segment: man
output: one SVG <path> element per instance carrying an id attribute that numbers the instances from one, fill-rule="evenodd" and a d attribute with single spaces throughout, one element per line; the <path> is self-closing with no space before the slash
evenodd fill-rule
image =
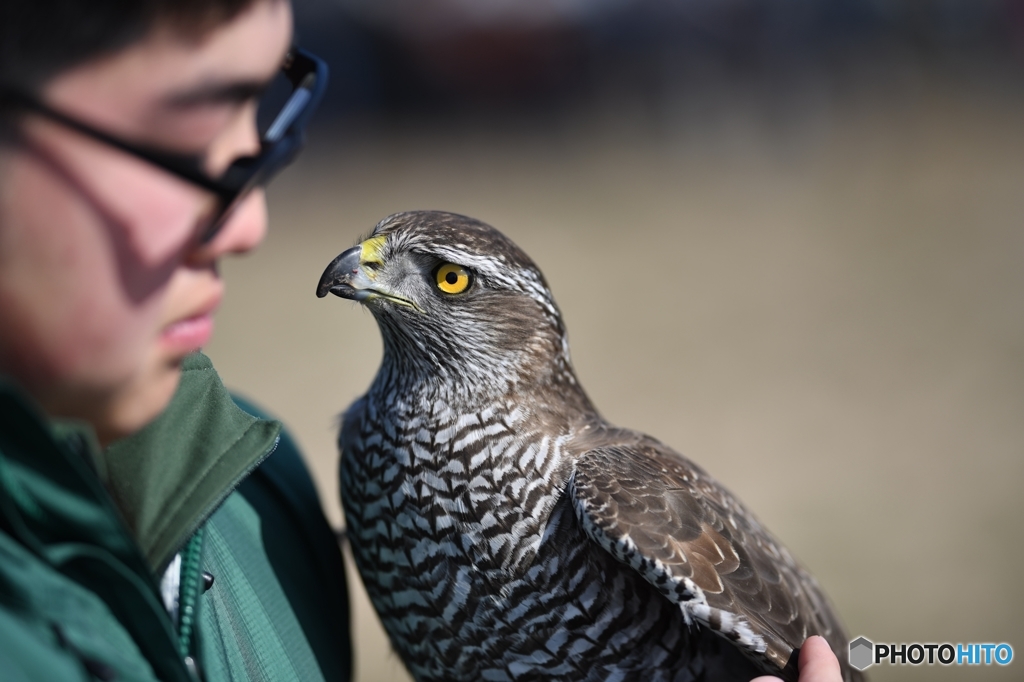
<path id="1" fill-rule="evenodd" d="M 296 449 L 278 424 L 232 402 L 208 361 L 193 351 L 207 343 L 223 290 L 216 263 L 225 255 L 246 253 L 261 242 L 267 226 L 262 184 L 294 154 L 325 75 L 314 58 L 291 50 L 291 8 L 286 0 L 6 0 L 0 7 L 0 675 L 5 681 L 50 680 L 347 680 L 350 674 L 346 595 L 340 556 Z M 283 68 L 294 90 L 262 137 L 254 121 L 262 88 Z M 803 655 L 828 661 L 820 646 L 808 645 Z"/>
<path id="2" fill-rule="evenodd" d="M 206 359 L 192 353 L 207 342 L 224 287 L 216 267 L 222 255 L 246 253 L 261 242 L 267 226 L 261 181 L 291 155 L 325 74 L 311 57 L 291 53 L 291 6 L 284 0 L 171 0 L 67 2 L 36 0 L 5 2 L 0 10 L 0 117 L 0 374 L 5 375 L 0 392 L 0 677 L 5 680 L 336 680 L 350 677 L 347 613 L 340 554 L 294 446 L 276 423 L 236 408 Z M 284 66 L 293 82 L 292 109 L 260 140 L 255 114 L 258 95 Z M 232 165 L 263 150 L 259 160 Z"/>

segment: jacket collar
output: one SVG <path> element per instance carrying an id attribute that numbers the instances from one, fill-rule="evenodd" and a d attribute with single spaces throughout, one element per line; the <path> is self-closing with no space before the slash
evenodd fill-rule
<path id="1" fill-rule="evenodd" d="M 169 406 L 157 419 L 135 434 L 99 452 L 89 428 L 83 425 L 50 422 L 9 382 L 0 383 L 0 497 L 6 497 L 0 513 L 39 551 L 53 540 L 75 540 L 103 546 L 125 559 L 141 550 L 150 571 L 159 576 L 174 555 L 247 474 L 276 448 L 280 423 L 250 416 L 235 405 L 206 356 L 197 353 L 184 360 L 181 382 Z M 127 526 L 138 548 L 131 547 L 123 527 Z"/>
<path id="2" fill-rule="evenodd" d="M 183 365 L 181 382 L 170 405 L 158 418 L 134 435 L 111 445 L 102 455 L 107 473 L 107 487 L 124 516 L 149 564 L 159 574 L 188 539 L 234 489 L 276 446 L 281 427 L 278 422 L 255 418 L 236 406 L 207 357 L 197 353 L 188 357 Z"/>

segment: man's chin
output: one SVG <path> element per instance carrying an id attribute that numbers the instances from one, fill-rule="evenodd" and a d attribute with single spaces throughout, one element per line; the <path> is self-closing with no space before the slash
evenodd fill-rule
<path id="1" fill-rule="evenodd" d="M 168 363 L 156 371 L 127 386 L 112 397 L 103 413 L 87 420 L 93 423 L 100 444 L 105 447 L 114 441 L 131 435 L 139 431 L 159 416 L 171 402 L 181 377 L 181 360 Z"/>

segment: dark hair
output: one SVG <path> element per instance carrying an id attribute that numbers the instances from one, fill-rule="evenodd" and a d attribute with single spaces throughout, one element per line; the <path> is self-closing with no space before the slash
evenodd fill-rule
<path id="1" fill-rule="evenodd" d="M 144 37 L 159 24 L 163 23 L 187 37 L 199 38 L 210 30 L 230 20 L 257 0 L 0 0 L 0 83 L 35 93 L 50 79 L 68 68 L 119 50 Z"/>

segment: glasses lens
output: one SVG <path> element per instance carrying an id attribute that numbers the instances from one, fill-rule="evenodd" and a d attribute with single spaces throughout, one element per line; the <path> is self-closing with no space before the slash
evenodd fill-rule
<path id="1" fill-rule="evenodd" d="M 221 193 L 221 211 L 206 233 L 204 241 L 211 240 L 230 216 L 235 207 L 242 202 L 252 189 L 264 185 L 296 156 L 303 144 L 303 129 L 322 95 L 327 76 L 326 65 L 314 56 L 297 49 L 286 60 L 285 70 L 277 74 L 261 96 L 257 109 L 257 127 L 263 148 L 258 156 L 239 159 L 229 167 L 219 182 L 229 191 Z"/>

